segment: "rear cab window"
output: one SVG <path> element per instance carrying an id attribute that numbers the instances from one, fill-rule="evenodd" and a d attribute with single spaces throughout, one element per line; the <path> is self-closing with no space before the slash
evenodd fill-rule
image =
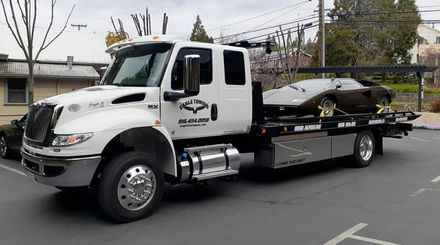
<path id="1" fill-rule="evenodd" d="M 228 85 L 245 85 L 246 81 L 245 68 L 244 54 L 243 53 L 238 51 L 224 50 L 223 53 L 224 63 L 225 79 L 225 83 Z"/>

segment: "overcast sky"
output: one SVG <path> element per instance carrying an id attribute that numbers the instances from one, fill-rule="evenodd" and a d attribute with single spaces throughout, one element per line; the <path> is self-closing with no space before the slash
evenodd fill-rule
<path id="1" fill-rule="evenodd" d="M 309 2 L 302 0 L 279 0 L 275 1 L 259 0 L 162 0 L 158 1 L 130 0 L 58 0 L 56 11 L 55 28 L 61 28 L 64 20 L 73 4 L 77 5 L 69 23 L 76 24 L 88 24 L 87 28 L 81 31 L 104 33 L 113 29 L 110 20 L 110 16 L 122 19 L 127 30 L 132 36 L 136 36 L 135 31 L 130 15 L 132 13 L 144 12 L 146 6 L 149 7 L 152 17 L 153 33 L 159 33 L 161 29 L 163 12 L 169 15 L 168 33 L 180 37 L 187 37 L 190 33 L 197 14 L 201 16 L 202 21 L 211 36 L 218 37 L 221 31 L 226 35 L 249 30 L 255 28 L 270 26 L 313 14 L 317 7 L 318 0 L 313 0 Z M 48 25 L 49 11 L 49 5 L 43 5 L 39 10 L 39 26 Z M 416 0 L 418 6 L 433 6 L 429 9 L 440 9 L 440 3 L 436 4 L 434 0 Z M 238 24 L 222 27 L 223 26 L 287 7 L 292 7 Z M 440 12 L 422 13 L 422 19 L 440 19 Z M 316 28 L 308 30 L 307 37 L 315 37 Z M 331 8 L 334 1 L 325 1 L 326 8 Z M 37 0 L 41 4 L 48 3 L 50 0 Z M 5 22 L 1 15 L 0 22 Z M 250 34 L 246 37 L 255 36 L 255 34 Z M 68 31 L 74 31 L 70 26 Z"/>

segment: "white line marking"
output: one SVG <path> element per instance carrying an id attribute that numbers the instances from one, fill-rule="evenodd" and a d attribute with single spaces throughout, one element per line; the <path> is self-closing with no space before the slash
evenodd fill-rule
<path id="1" fill-rule="evenodd" d="M 27 176 L 26 174 L 20 171 L 13 168 L 11 168 L 2 164 L 0 164 L 0 167 L 4 169 L 15 173 L 23 176 Z"/>
<path id="2" fill-rule="evenodd" d="M 413 137 L 409 137 L 409 138 L 422 142 L 427 142 L 429 141 L 424 139 Z"/>
<path id="3" fill-rule="evenodd" d="M 440 176 L 437 176 L 437 177 L 431 180 L 431 182 L 435 183 L 440 181 Z"/>
<path id="4" fill-rule="evenodd" d="M 421 188 L 413 194 L 409 195 L 413 197 L 414 197 L 426 191 L 440 191 L 440 189 L 423 188 L 422 188 Z"/>
<path id="5" fill-rule="evenodd" d="M 399 244 L 383 241 L 375 239 L 359 236 L 355 235 L 351 235 L 350 238 L 359 240 L 368 242 L 376 244 L 385 245 L 399 245 Z"/>
<path id="6" fill-rule="evenodd" d="M 370 238 L 356 235 L 353 234 L 364 228 L 369 224 L 363 223 L 359 223 L 351 228 L 332 239 L 324 244 L 325 245 L 335 245 L 341 242 L 346 239 L 353 239 L 372 243 L 382 245 L 400 245 L 398 244 L 384 241 Z"/>
<path id="7" fill-rule="evenodd" d="M 440 140 L 440 138 L 434 138 L 432 139 L 439 140 Z"/>
<path id="8" fill-rule="evenodd" d="M 360 223 L 356 225 L 342 233 L 324 244 L 325 245 L 334 245 L 341 242 L 346 239 L 348 238 L 356 232 L 362 229 L 368 225 L 369 224 L 364 223 Z"/>

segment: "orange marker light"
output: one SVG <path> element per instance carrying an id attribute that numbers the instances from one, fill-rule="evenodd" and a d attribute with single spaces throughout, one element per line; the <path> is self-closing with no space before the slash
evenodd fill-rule
<path id="1" fill-rule="evenodd" d="M 157 119 L 158 120 L 155 120 L 154 124 L 156 125 L 160 125 L 161 123 L 161 121 Z"/>
<path id="2" fill-rule="evenodd" d="M 262 134 L 266 134 L 266 129 L 264 127 L 262 130 Z"/>
<path id="3" fill-rule="evenodd" d="M 288 128 L 286 127 L 284 127 L 284 131 L 287 132 L 288 130 Z"/>

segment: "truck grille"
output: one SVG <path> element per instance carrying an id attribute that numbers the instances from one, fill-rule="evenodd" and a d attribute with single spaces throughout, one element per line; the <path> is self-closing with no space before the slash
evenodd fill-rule
<path id="1" fill-rule="evenodd" d="M 43 142 L 49 129 L 52 117 L 53 111 L 53 106 L 45 105 L 36 105 L 30 107 L 27 119 L 25 130 L 25 136 L 29 139 L 33 141 L 39 142 Z"/>

